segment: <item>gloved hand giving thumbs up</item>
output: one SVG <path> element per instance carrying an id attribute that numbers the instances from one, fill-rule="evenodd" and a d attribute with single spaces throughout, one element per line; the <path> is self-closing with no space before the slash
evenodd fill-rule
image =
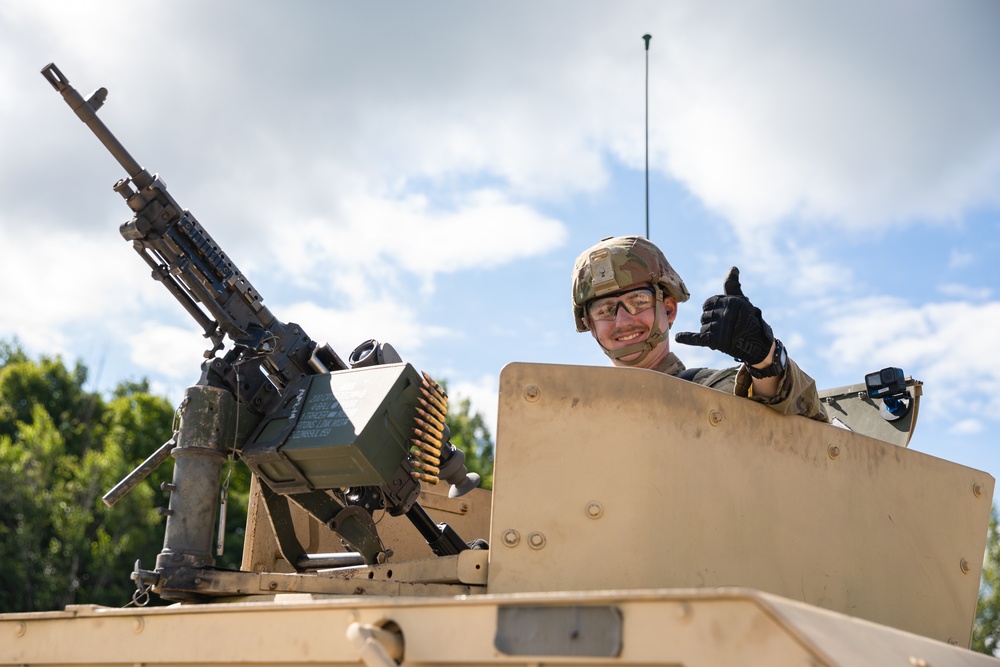
<path id="1" fill-rule="evenodd" d="M 725 280 L 723 294 L 710 297 L 703 304 L 700 333 L 688 332 L 678 333 L 675 337 L 676 343 L 706 347 L 722 352 L 750 365 L 757 364 L 765 360 L 774 341 L 771 327 L 763 320 L 760 309 L 755 307 L 743 293 L 739 279 L 739 269 L 734 266 L 728 272 Z"/>

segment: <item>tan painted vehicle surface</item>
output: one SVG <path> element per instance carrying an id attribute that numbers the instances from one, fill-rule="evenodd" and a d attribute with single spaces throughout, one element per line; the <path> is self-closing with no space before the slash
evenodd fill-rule
<path id="1" fill-rule="evenodd" d="M 440 486 L 424 488 L 420 500 L 436 520 L 449 521 L 468 540 L 487 537 L 490 548 L 436 558 L 407 521 L 385 516 L 378 531 L 395 552 L 386 563 L 298 573 L 279 555 L 260 501 L 251 504 L 240 586 L 252 580 L 255 590 L 219 593 L 211 602 L 119 609 L 79 605 L 60 612 L 0 615 L 0 665 L 494 664 L 833 665 L 987 665 L 999 661 L 968 651 L 994 483 L 990 475 L 865 435 L 803 418 L 781 416 L 757 404 L 651 371 L 514 363 L 501 373 L 494 489 L 448 499 Z M 328 528 L 301 513 L 294 519 L 299 542 L 316 552 L 339 550 L 338 539 Z M 823 394 L 834 415 L 850 402 L 877 413 L 876 403 L 847 389 Z M 896 439 L 907 440 L 912 423 L 897 429 Z M 918 382 L 908 390 L 919 401 Z"/>
<path id="2" fill-rule="evenodd" d="M 368 340 L 344 362 L 334 351 L 272 315 L 253 286 L 158 176 L 141 167 L 96 115 L 108 94 L 102 87 L 85 100 L 52 63 L 41 72 L 130 175 L 113 186 L 135 214 L 119 231 L 212 341 L 199 380 L 184 396 L 175 434 L 104 498 L 111 505 L 167 458 L 174 459 L 162 548 L 150 570 L 136 563 L 137 602 L 154 593 L 172 606 L 112 608 L 76 604 L 58 612 L 0 614 L 0 665 L 543 665 L 951 666 L 1000 664 L 969 649 L 994 487 L 991 475 L 907 449 L 918 413 L 921 385 L 895 369 L 882 369 L 895 394 L 872 393 L 869 383 L 820 392 L 833 424 L 780 415 L 765 406 L 657 372 L 639 369 L 512 363 L 501 372 L 493 491 L 477 490 L 445 428 L 446 396 L 435 382 L 401 361 L 391 348 Z M 237 572 L 215 567 L 222 465 L 232 455 L 255 473 L 241 567 Z"/>

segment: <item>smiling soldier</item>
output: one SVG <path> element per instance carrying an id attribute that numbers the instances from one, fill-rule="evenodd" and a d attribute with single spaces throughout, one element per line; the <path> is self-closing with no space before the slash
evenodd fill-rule
<path id="1" fill-rule="evenodd" d="M 760 402 L 784 414 L 804 416 L 827 422 L 827 416 L 816 392 L 815 382 L 788 357 L 783 345 L 741 289 L 738 268 L 732 267 L 725 279 L 723 293 L 704 301 L 700 332 L 677 333 L 676 343 L 712 348 L 733 357 L 741 366 L 719 370 L 700 368 L 688 369 L 671 350 L 668 333 L 677 315 L 678 304 L 689 300 L 689 292 L 660 249 L 643 236 L 608 237 L 579 255 L 573 271 L 573 309 L 578 332 L 589 331 L 615 365 L 651 369 Z"/>

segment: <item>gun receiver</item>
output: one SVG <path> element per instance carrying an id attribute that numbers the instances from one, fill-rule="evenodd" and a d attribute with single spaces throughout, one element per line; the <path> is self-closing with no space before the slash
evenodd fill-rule
<path id="1" fill-rule="evenodd" d="M 264 305 L 260 294 L 189 211 L 180 206 L 157 174 L 149 175 L 96 115 L 108 95 L 102 87 L 85 99 L 52 62 L 41 73 L 128 173 L 113 186 L 134 214 L 119 230 L 151 269 L 153 278 L 162 283 L 199 325 L 213 346 L 205 352 L 200 380 L 185 393 L 178 432 L 104 498 L 111 506 L 170 455 L 175 461 L 164 542 L 154 573 L 137 569 L 134 578 L 168 599 L 201 599 L 212 567 L 212 521 L 218 509 L 218 486 L 222 463 L 230 456 L 240 456 L 262 482 L 262 494 L 282 554 L 297 570 L 342 559 L 306 555 L 285 521 L 291 501 L 337 533 L 369 564 L 389 557 L 378 535 L 370 512 L 383 507 L 394 515 L 406 514 L 437 555 L 452 555 L 468 547 L 447 524 L 435 525 L 416 501 L 422 480 L 437 483 L 439 465 L 445 479 L 464 491 L 478 484 L 478 476 L 470 475 L 442 427 L 446 406 L 433 426 L 416 417 L 421 392 L 438 385 L 420 377 L 388 347 L 369 340 L 356 350 L 350 367 L 327 344 L 317 345 L 298 324 L 279 321 Z M 407 419 L 415 422 L 414 439 L 403 438 Z M 330 383 L 341 371 L 350 371 L 351 379 Z M 228 336 L 233 348 L 218 358 Z M 234 592 L 221 583 L 215 594 Z"/>

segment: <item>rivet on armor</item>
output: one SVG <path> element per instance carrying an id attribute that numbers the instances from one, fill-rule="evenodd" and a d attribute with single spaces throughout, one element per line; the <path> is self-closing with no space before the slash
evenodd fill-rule
<path id="1" fill-rule="evenodd" d="M 983 488 L 981 484 L 977 483 L 976 482 L 973 486 L 973 492 L 976 497 L 981 497 L 982 495 Z"/>
<path id="2" fill-rule="evenodd" d="M 540 396 L 540 390 L 537 386 L 533 385 L 528 385 L 524 390 L 524 396 L 527 401 L 532 402 L 539 400 Z"/>
<path id="3" fill-rule="evenodd" d="M 603 515 L 604 511 L 603 507 L 600 503 L 595 501 L 590 501 L 587 505 L 585 510 L 588 517 L 592 519 L 598 519 Z"/>
<path id="4" fill-rule="evenodd" d="M 962 558 L 960 562 L 960 567 L 963 573 L 967 573 L 970 571 L 970 567 L 969 563 L 966 559 Z"/>
<path id="5" fill-rule="evenodd" d="M 507 529 L 503 534 L 501 539 L 504 545 L 509 547 L 513 547 L 517 545 L 520 540 L 520 536 L 517 530 L 513 529 Z"/>
<path id="6" fill-rule="evenodd" d="M 143 631 L 144 627 L 144 621 L 141 617 L 133 619 L 133 631 L 135 634 L 139 634 Z"/>
<path id="7" fill-rule="evenodd" d="M 21 637 L 26 634 L 27 626 L 25 622 L 19 621 L 16 625 L 16 631 L 15 629 L 16 636 Z"/>
<path id="8" fill-rule="evenodd" d="M 835 445 L 830 445 L 828 448 L 828 454 L 831 459 L 835 459 L 839 456 L 840 452 L 839 447 Z"/>
<path id="9" fill-rule="evenodd" d="M 537 550 L 541 549 L 546 545 L 546 539 L 543 533 L 537 532 L 533 532 L 528 537 L 528 545 L 533 549 Z"/>
<path id="10" fill-rule="evenodd" d="M 709 416 L 709 420 L 711 425 L 715 426 L 721 423 L 724 418 L 724 413 L 720 410 L 715 409 L 710 411 Z"/>

